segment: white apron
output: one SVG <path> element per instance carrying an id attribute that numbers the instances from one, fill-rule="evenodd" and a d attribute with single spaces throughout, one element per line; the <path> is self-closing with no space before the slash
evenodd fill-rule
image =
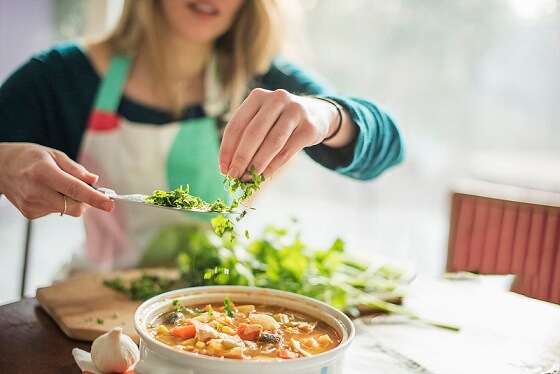
<path id="1" fill-rule="evenodd" d="M 182 185 L 190 184 L 190 193 L 210 203 L 219 198 L 227 202 L 231 199 L 223 186 L 223 179 L 218 164 L 219 136 L 216 121 L 209 117 L 199 118 L 161 125 L 134 123 L 120 116 L 117 112 L 132 61 L 129 57 L 118 55 L 113 58 L 108 71 L 99 88 L 80 150 L 79 161 L 88 170 L 99 175 L 98 185 L 113 189 L 120 194 L 130 194 L 134 193 L 151 194 L 157 189 L 170 191 Z M 91 208 L 84 215 L 86 242 L 84 251 L 73 259 L 71 266 L 72 270 L 84 269 L 102 271 L 134 267 L 141 263 L 148 266 L 143 259 L 152 240 L 162 229 L 175 225 L 196 224 L 209 225 L 210 215 L 181 213 L 120 202 L 116 202 L 116 209 L 111 213 Z M 205 90 L 216 98 L 217 86 L 214 73 L 214 64 L 210 64 L 205 79 Z M 205 113 L 217 115 L 224 107 L 218 99 L 206 97 Z"/>

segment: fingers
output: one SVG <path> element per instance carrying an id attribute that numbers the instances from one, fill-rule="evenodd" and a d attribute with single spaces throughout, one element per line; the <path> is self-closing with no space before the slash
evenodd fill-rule
<path id="1" fill-rule="evenodd" d="M 268 109 L 263 107 L 251 121 L 245 131 L 240 141 L 227 174 L 234 178 L 240 177 L 253 165 L 256 169 L 256 173 L 260 175 L 266 166 L 265 162 L 268 163 L 267 156 L 273 150 L 269 148 L 273 145 L 277 146 L 276 152 L 282 147 L 292 130 L 281 126 L 285 123 L 281 122 L 279 127 L 277 121 L 280 114 L 280 109 L 277 105 L 275 108 Z M 262 155 L 257 158 L 257 154 Z"/>
<path id="2" fill-rule="evenodd" d="M 65 153 L 52 150 L 51 154 L 53 158 L 57 164 L 62 170 L 75 177 L 83 181 L 88 184 L 93 184 L 97 182 L 98 176 L 88 171 L 80 164 L 74 161 L 69 157 Z"/>
<path id="3" fill-rule="evenodd" d="M 84 207 L 78 207 L 79 203 L 84 203 L 95 208 L 110 212 L 114 209 L 114 205 L 113 201 L 103 194 L 95 190 L 87 185 L 97 182 L 97 175 L 90 173 L 81 165 L 74 161 L 62 152 L 52 151 L 53 158 L 59 168 L 66 172 L 60 175 L 58 173 L 44 176 L 48 179 L 51 178 L 54 189 L 73 200 L 70 204 L 70 208 L 72 212 L 80 212 Z"/>
<path id="4" fill-rule="evenodd" d="M 255 166 L 255 172 L 268 177 L 282 166 L 302 148 L 316 144 L 324 138 L 333 119 L 339 113 L 329 105 L 319 100 L 293 95 L 284 90 L 269 91 L 255 88 L 234 114 L 225 129 L 220 152 L 220 170 L 231 177 L 249 179 L 245 173 L 251 166 Z"/>
<path id="5" fill-rule="evenodd" d="M 75 217 L 79 217 L 83 215 L 85 211 L 89 208 L 89 205 L 72 199 L 68 197 L 66 197 L 66 211 L 65 213 L 63 209 L 61 212 L 62 213 L 64 212 L 65 215 L 69 215 Z M 64 210 L 64 205 L 63 208 Z"/>
<path id="6" fill-rule="evenodd" d="M 33 192 L 25 192 L 23 198 L 12 201 L 26 218 L 31 220 L 42 217 L 51 213 L 55 212 L 76 217 L 81 216 L 89 207 L 89 205 L 74 200 L 64 195 L 49 188 L 42 187 L 40 194 L 36 188 Z"/>
<path id="7" fill-rule="evenodd" d="M 249 165 L 255 166 L 255 171 L 257 175 L 262 174 L 268 167 L 270 163 L 285 147 L 290 137 L 295 136 L 294 131 L 298 125 L 299 120 L 288 113 L 284 112 L 279 118 L 260 145 L 256 145 L 257 149 Z"/>
<path id="8" fill-rule="evenodd" d="M 225 128 L 219 153 L 219 166 L 222 174 L 227 174 L 236 179 L 238 173 L 232 169 L 231 163 L 240 141 L 245 131 L 246 124 L 250 123 L 254 116 L 258 113 L 261 104 L 259 99 L 253 99 L 260 94 L 255 89 L 235 112 Z M 233 172 L 235 172 L 236 176 L 232 176 Z"/>
<path id="9" fill-rule="evenodd" d="M 266 179 L 270 178 L 273 174 L 283 166 L 296 154 L 306 145 L 304 142 L 304 134 L 307 130 L 302 128 L 298 128 L 280 150 L 276 153 L 272 159 L 267 165 L 265 169 L 262 174 Z"/>
<path id="10" fill-rule="evenodd" d="M 113 201 L 103 194 L 90 187 L 87 183 L 95 183 L 99 177 L 89 172 L 81 165 L 75 162 L 62 152 L 52 151 L 51 154 L 58 167 L 66 173 L 62 173 L 55 168 L 46 169 L 42 177 L 46 184 L 50 185 L 53 190 L 67 196 L 67 214 L 75 216 L 81 215 L 85 208 L 85 204 L 105 211 L 110 212 L 114 209 L 114 205 Z"/>
<path id="11" fill-rule="evenodd" d="M 227 173 L 232 178 L 241 178 L 246 170 L 254 165 L 256 173 L 260 174 L 267 169 L 269 164 L 283 148 L 288 140 L 293 136 L 295 128 L 310 128 L 312 132 L 306 131 L 298 133 L 306 137 L 292 143 L 302 145 L 300 149 L 309 144 L 317 137 L 316 130 L 309 119 L 308 109 L 303 104 L 302 99 L 283 90 L 269 91 L 261 89 L 257 89 L 252 92 L 236 112 L 226 127 L 220 151 L 220 168 L 223 174 Z"/>
<path id="12" fill-rule="evenodd" d="M 89 205 L 75 200 L 67 196 L 60 193 L 55 192 L 51 190 L 49 195 L 45 196 L 45 198 L 55 202 L 55 205 L 61 207 L 56 211 L 63 215 L 67 215 L 75 217 L 80 217 L 89 207 Z"/>
<path id="13" fill-rule="evenodd" d="M 64 213 L 64 194 L 66 198 L 66 214 L 79 217 L 90 205 L 110 212 L 114 209 L 114 204 L 108 197 L 90 187 L 87 183 L 95 183 L 99 177 L 88 172 L 80 165 L 61 152 L 50 148 L 30 143 L 0 143 L 0 176 L 0 190 L 20 211 L 26 218 L 33 219 L 41 217 L 54 212 Z"/>
<path id="14" fill-rule="evenodd" d="M 301 109 L 298 103 L 294 101 L 295 96 L 284 90 L 269 91 L 255 88 L 234 114 L 231 120 L 226 127 L 220 150 L 220 170 L 233 178 L 241 177 L 247 169 L 254 165 L 254 157 L 257 152 L 269 138 L 271 129 L 280 125 L 293 123 L 284 121 L 278 122 L 279 116 L 289 110 L 297 114 Z M 280 127 L 280 131 L 291 133 L 295 125 L 289 127 Z M 274 131 L 275 143 L 285 138 Z M 263 165 L 261 172 L 267 166 Z"/>
<path id="15" fill-rule="evenodd" d="M 66 214 L 73 216 L 80 216 L 88 206 L 91 206 L 105 211 L 110 212 L 114 209 L 114 205 L 113 201 L 103 194 L 95 190 L 88 184 L 97 182 L 98 176 L 89 172 L 84 167 L 73 160 L 62 152 L 54 150 L 49 150 L 49 153 L 55 163 L 50 167 L 45 167 L 37 178 L 46 187 L 50 187 L 51 193 L 50 195 L 51 201 L 60 201 L 60 194 L 67 196 L 67 205 Z M 64 207 L 55 211 L 63 212 Z"/>

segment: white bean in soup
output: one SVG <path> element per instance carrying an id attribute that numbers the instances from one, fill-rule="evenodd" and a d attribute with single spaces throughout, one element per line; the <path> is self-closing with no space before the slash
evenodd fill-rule
<path id="1" fill-rule="evenodd" d="M 173 304 L 173 309 L 157 316 L 148 326 L 149 333 L 158 341 L 181 351 L 210 356 L 244 360 L 278 361 L 315 355 L 332 349 L 339 345 L 341 340 L 333 328 L 310 316 L 280 307 L 268 305 L 242 305 L 236 306 L 226 297 L 223 305 L 214 304 L 190 306 L 185 306 L 177 299 Z"/>

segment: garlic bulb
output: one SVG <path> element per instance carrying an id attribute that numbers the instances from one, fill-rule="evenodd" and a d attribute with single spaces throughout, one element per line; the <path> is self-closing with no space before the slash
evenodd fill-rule
<path id="1" fill-rule="evenodd" d="M 91 357 L 93 362 L 99 370 L 105 373 L 121 373 L 125 372 L 135 363 L 139 360 L 139 350 L 137 346 L 131 338 L 125 334 L 122 334 L 122 327 L 115 327 L 110 331 L 100 336 L 94 340 L 91 349 Z"/>

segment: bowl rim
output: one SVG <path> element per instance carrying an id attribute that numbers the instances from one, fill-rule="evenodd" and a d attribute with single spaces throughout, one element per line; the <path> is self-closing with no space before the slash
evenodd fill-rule
<path id="1" fill-rule="evenodd" d="M 170 357 L 181 359 L 196 359 L 205 362 L 219 362 L 234 365 L 277 365 L 282 364 L 286 365 L 297 363 L 301 365 L 306 364 L 313 365 L 315 361 L 319 361 L 335 359 L 346 351 L 353 340 L 355 335 L 355 327 L 347 315 L 324 302 L 309 297 L 286 291 L 261 287 L 225 285 L 218 285 L 214 286 L 202 286 L 185 288 L 169 291 L 155 296 L 143 302 L 136 310 L 134 317 L 134 326 L 142 341 L 148 346 L 157 347 L 162 350 L 161 354 Z M 151 336 L 144 327 L 149 321 L 143 320 L 143 316 L 153 309 L 158 309 L 165 304 L 171 303 L 175 299 L 198 294 L 203 295 L 205 291 L 212 291 L 208 294 L 222 294 L 227 292 L 250 293 L 255 293 L 280 296 L 287 298 L 295 299 L 324 312 L 337 321 L 343 333 L 340 344 L 330 350 L 308 357 L 300 357 L 296 359 L 263 361 L 259 360 L 242 360 L 204 355 L 179 350 L 160 342 Z M 318 318 L 333 329 L 332 323 Z"/>

